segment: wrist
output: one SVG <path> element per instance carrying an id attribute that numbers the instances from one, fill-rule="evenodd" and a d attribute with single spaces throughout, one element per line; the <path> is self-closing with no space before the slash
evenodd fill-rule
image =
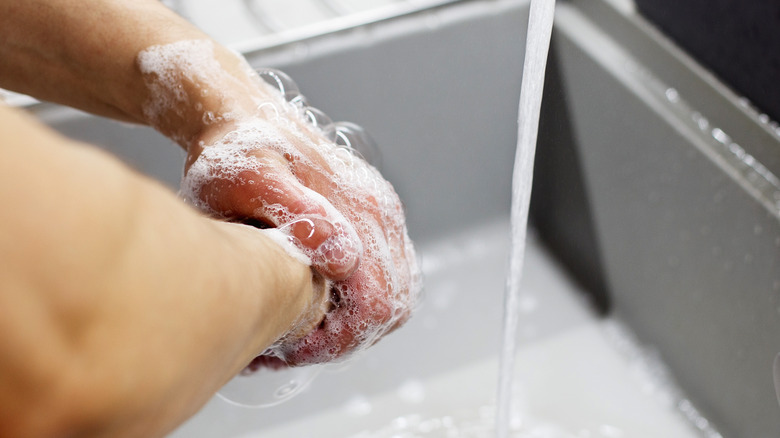
<path id="1" fill-rule="evenodd" d="M 191 155 L 197 156 L 200 148 L 219 132 L 224 133 L 235 121 L 251 116 L 258 117 L 258 103 L 269 99 L 268 93 L 243 57 L 207 39 L 182 40 L 168 44 L 148 47 L 138 54 L 136 62 L 149 94 L 142 108 L 144 121 L 176 142 Z"/>
<path id="2" fill-rule="evenodd" d="M 247 341 L 236 365 L 239 370 L 276 341 L 292 332 L 309 329 L 318 323 L 308 321 L 317 318 L 316 313 L 326 300 L 326 282 L 320 277 L 314 274 L 309 266 L 296 256 L 294 247 L 285 248 L 275 239 L 269 238 L 266 232 L 244 225 L 231 223 L 217 222 L 227 235 L 221 238 L 227 245 L 232 256 L 227 262 L 232 269 L 225 269 L 224 272 L 239 271 L 231 283 L 234 287 L 239 288 L 246 297 L 247 320 L 252 321 L 247 327 Z"/>

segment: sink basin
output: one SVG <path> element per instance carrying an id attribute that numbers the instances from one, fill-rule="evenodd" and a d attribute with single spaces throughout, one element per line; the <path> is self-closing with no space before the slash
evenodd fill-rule
<path id="1" fill-rule="evenodd" d="M 498 220 L 425 244 L 422 249 L 427 286 L 425 303 L 407 325 L 349 364 L 319 374 L 306 391 L 282 405 L 262 409 L 240 408 L 214 398 L 200 414 L 172 434 L 176 437 L 307 438 L 359 438 L 426 437 L 493 438 L 502 295 L 508 250 L 507 235 L 510 229 L 506 220 Z M 702 435 L 676 408 L 682 399 L 654 374 L 660 371 L 635 351 L 618 348 L 624 338 L 613 322 L 599 319 L 582 298 L 582 293 L 536 238 L 529 241 L 524 281 L 523 320 L 521 325 L 517 368 L 518 386 L 517 429 L 536 437 L 648 437 L 691 438 Z"/>

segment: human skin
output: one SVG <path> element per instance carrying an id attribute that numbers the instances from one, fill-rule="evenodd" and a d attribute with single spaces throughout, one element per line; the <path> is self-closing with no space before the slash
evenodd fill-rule
<path id="1" fill-rule="evenodd" d="M 149 47 L 169 44 L 185 40 L 212 41 L 209 37 L 155 0 L 125 1 L 79 0 L 34 0 L 22 2 L 0 0 L 0 60 L 0 86 L 45 100 L 64 104 L 96 114 L 121 120 L 150 125 L 179 144 L 188 153 L 187 166 L 196 160 L 203 148 L 231 129 L 228 121 L 206 125 L 202 121 L 206 113 L 223 114 L 236 111 L 250 113 L 256 110 L 255 100 L 267 98 L 267 91 L 257 86 L 256 79 L 246 74 L 246 64 L 242 57 L 213 42 L 214 58 L 230 81 L 218 84 L 192 80 L 183 74 L 174 76 L 187 99 L 151 115 L 147 111 L 149 104 L 159 97 L 160 90 L 153 87 L 154 76 L 142 73 L 138 65 L 138 54 Z M 292 206 L 307 200 L 304 186 L 298 179 L 289 178 L 276 190 L 281 194 L 279 202 Z M 359 256 L 335 265 L 313 263 L 329 278 L 343 279 L 355 270 L 359 262 Z M 271 157 L 276 163 L 275 174 L 292 175 L 283 157 Z M 313 174 L 307 177 L 308 185 L 326 186 L 329 175 Z M 314 246 L 327 238 L 327 227 L 320 227 L 309 240 Z M 308 205 L 322 204 L 318 202 L 304 202 Z M 300 230 L 301 236 L 309 230 Z"/>
<path id="2" fill-rule="evenodd" d="M 252 227 L 211 220 L 190 209 L 159 184 L 136 173 L 99 150 L 61 138 L 20 112 L 0 106 L 0 156 L 0 205 L 4 206 L 0 215 L 0 335 L 0 437 L 155 436 L 164 434 L 197 410 L 222 385 L 293 324 L 325 291 L 322 284 L 313 282 L 311 269 L 289 257 L 281 248 Z"/>
<path id="3" fill-rule="evenodd" d="M 391 309 L 383 294 L 390 278 L 408 279 L 414 275 L 411 246 L 393 237 L 406 232 L 402 221 L 385 222 L 384 206 L 375 201 L 338 213 L 351 222 L 367 216 L 382 226 L 382 244 L 393 248 L 390 265 L 361 260 L 360 254 L 337 263 L 312 259 L 313 270 L 292 259 L 260 231 L 242 225 L 209 219 L 182 204 L 173 194 L 94 149 L 60 138 L 14 110 L 0 108 L 3 158 L 0 163 L 0 201 L 5 207 L 0 214 L 0 228 L 11 231 L 0 240 L 0 436 L 161 436 L 191 415 L 225 382 L 282 335 L 294 350 L 287 359 L 290 364 L 310 363 L 316 354 L 297 342 L 324 338 L 336 357 L 354 350 L 359 333 L 349 329 L 334 336 L 321 326 L 334 286 L 351 286 L 367 298 L 348 306 L 341 304 L 330 315 L 352 312 L 372 323 L 387 323 L 390 331 L 407 318 L 414 295 L 408 289 L 395 292 L 407 300 L 401 309 Z M 148 109 L 155 98 L 154 75 L 140 71 L 138 54 L 150 47 L 209 38 L 154 0 L 115 1 L 89 0 L 0 0 L 0 86 L 112 118 L 152 126 L 187 150 L 187 167 L 197 162 L 203 151 L 237 127 L 229 117 L 208 125 L 202 122 L 204 114 L 249 114 L 270 93 L 247 74 L 244 60 L 214 42 L 212 55 L 230 81 L 218 85 L 191 80 L 183 73 L 176 78 L 187 99 L 152 114 Z M 258 181 L 281 181 L 278 186 L 257 185 L 254 190 L 230 180 L 210 181 L 198 192 L 214 217 L 236 221 L 253 220 L 276 226 L 275 220 L 251 203 L 268 196 L 302 214 L 316 213 L 325 219 L 311 234 L 305 227 L 290 230 L 302 245 L 315 247 L 330 237 L 328 225 L 342 220 L 328 212 L 329 201 L 346 203 L 332 187 L 333 168 L 305 166 L 259 146 L 249 154 L 268 163 L 263 172 L 250 176 Z M 317 162 L 317 151 L 300 143 L 303 153 Z M 389 207 L 400 213 L 400 203 L 393 192 Z M 299 125 L 305 137 L 319 135 Z"/>

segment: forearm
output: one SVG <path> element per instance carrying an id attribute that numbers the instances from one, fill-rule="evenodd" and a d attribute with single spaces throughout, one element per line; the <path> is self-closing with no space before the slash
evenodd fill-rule
<path id="1" fill-rule="evenodd" d="M 0 216 L 0 326 L 0 395 L 0 436 L 13 436 L 13 427 L 40 426 L 39 433 L 73 430 L 115 436 L 121 432 L 143 436 L 159 435 L 192 414 L 227 380 L 270 343 L 283 334 L 310 303 L 313 292 L 309 268 L 292 262 L 278 247 L 250 228 L 207 220 L 184 206 L 171 194 L 94 149 L 70 144 L 33 126 L 31 121 L 0 107 L 0 130 L 4 137 L 2 144 L 0 203 L 5 206 Z"/>
<path id="2" fill-rule="evenodd" d="M 147 93 L 139 79 L 140 73 L 134 66 L 136 53 L 150 45 L 174 41 L 183 38 L 204 37 L 198 31 L 154 0 L 130 1 L 72 0 L 31 0 L 27 1 L 1 0 L 0 5 L 0 70 L 0 86 L 26 93 L 44 99 L 66 104 L 99 114 L 136 122 L 143 122 L 140 107 Z"/>
<path id="3" fill-rule="evenodd" d="M 250 95 L 263 95 L 261 91 L 246 73 L 247 66 L 241 57 L 214 42 L 206 35 L 155 0 L 104 1 L 100 0 L 0 0 L 0 82 L 0 86 L 47 100 L 72 106 L 101 115 L 153 126 L 187 149 L 201 134 L 207 112 L 218 116 L 238 108 L 253 110 Z M 138 56 L 144 49 L 185 40 L 196 40 L 209 43 L 213 52 L 210 61 L 217 63 L 221 77 L 195 76 L 191 72 L 168 69 L 170 84 L 180 94 L 174 99 L 169 90 L 160 89 L 160 80 L 155 73 L 143 72 Z M 186 61 L 198 62 L 199 53 L 186 53 Z"/>

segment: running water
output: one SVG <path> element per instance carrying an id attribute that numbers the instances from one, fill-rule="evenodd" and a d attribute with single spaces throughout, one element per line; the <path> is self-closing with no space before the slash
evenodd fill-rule
<path id="1" fill-rule="evenodd" d="M 531 191 L 534 159 L 538 130 L 545 71 L 554 16 L 555 0 L 531 0 L 518 116 L 518 140 L 513 175 L 511 216 L 512 246 L 505 296 L 502 347 L 500 361 L 496 429 L 498 438 L 508 438 L 511 412 L 513 372 L 516 349 L 516 335 L 518 324 L 518 309 L 520 280 L 522 274 L 527 222 Z"/>

